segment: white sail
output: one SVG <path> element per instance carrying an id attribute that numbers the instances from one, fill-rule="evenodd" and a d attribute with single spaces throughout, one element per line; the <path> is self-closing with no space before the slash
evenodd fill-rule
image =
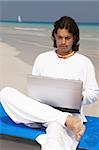
<path id="1" fill-rule="evenodd" d="M 18 22 L 22 22 L 22 20 L 21 16 L 18 16 L 17 20 L 18 18 Z"/>

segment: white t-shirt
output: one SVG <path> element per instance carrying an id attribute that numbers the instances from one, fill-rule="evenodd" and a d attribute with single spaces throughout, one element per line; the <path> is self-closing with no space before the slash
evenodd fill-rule
<path id="1" fill-rule="evenodd" d="M 92 62 L 86 57 L 78 53 L 76 53 L 72 56 L 66 59 L 59 58 L 56 53 L 55 51 L 50 51 L 43 53 L 38 56 L 35 61 L 32 72 L 32 75 L 36 75 L 45 76 L 61 78 L 68 79 L 80 80 L 83 81 L 83 104 L 88 104 L 93 102 L 97 100 L 97 97 L 99 93 L 99 89 L 96 81 L 94 68 Z"/>

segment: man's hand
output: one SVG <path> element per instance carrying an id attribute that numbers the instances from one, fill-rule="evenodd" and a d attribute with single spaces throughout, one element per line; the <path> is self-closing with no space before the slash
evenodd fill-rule
<path id="1" fill-rule="evenodd" d="M 81 121 L 81 119 L 77 117 L 75 117 L 68 115 L 67 120 L 66 118 L 66 123 L 65 123 L 67 127 L 68 128 L 73 132 L 77 141 L 79 141 L 85 130 L 85 126 L 84 125 Z"/>

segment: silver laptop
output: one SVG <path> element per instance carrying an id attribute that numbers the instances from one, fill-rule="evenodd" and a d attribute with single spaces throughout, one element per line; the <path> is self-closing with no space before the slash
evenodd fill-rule
<path id="1" fill-rule="evenodd" d="M 81 105 L 82 101 L 82 81 L 78 80 L 63 79 L 57 78 L 46 77 L 40 76 L 36 76 L 28 75 L 27 78 L 27 85 L 28 95 L 34 99 L 42 103 L 44 103 L 52 106 L 57 109 L 64 111 L 75 112 L 73 113 L 80 112 Z"/>

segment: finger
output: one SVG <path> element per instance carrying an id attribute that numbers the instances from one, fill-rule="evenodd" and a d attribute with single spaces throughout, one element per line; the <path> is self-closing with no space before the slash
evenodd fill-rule
<path id="1" fill-rule="evenodd" d="M 76 135 L 76 140 L 79 141 L 84 133 L 85 131 L 85 126 L 83 126 L 83 127 Z"/>
<path id="2" fill-rule="evenodd" d="M 76 138 L 77 141 L 80 141 L 81 137 L 81 135 L 77 135 Z"/>
<path id="3" fill-rule="evenodd" d="M 75 132 L 75 137 L 77 141 L 79 141 L 84 133 L 85 130 L 85 126 L 81 126 L 83 127 L 79 129 L 78 132 Z"/>
<path id="4" fill-rule="evenodd" d="M 81 129 L 79 134 L 82 136 L 84 134 L 85 130 L 85 126 L 83 125 L 82 129 Z"/>

